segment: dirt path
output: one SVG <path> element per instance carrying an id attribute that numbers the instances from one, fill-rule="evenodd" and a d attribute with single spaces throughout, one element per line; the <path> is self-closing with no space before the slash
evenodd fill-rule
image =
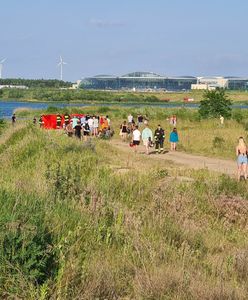
<path id="1" fill-rule="evenodd" d="M 188 154 L 181 152 L 167 152 L 163 154 L 156 154 L 153 149 L 153 153 L 149 155 L 149 159 L 160 160 L 167 160 L 172 161 L 176 163 L 184 165 L 194 169 L 199 169 L 206 168 L 212 171 L 223 173 L 231 176 L 235 176 L 236 172 L 237 166 L 235 161 L 219 159 L 217 158 L 212 158 L 196 155 Z M 133 151 L 128 144 L 115 140 L 111 140 L 111 144 L 123 151 L 131 153 Z M 140 146 L 138 151 L 140 155 L 144 155 L 144 146 Z"/>

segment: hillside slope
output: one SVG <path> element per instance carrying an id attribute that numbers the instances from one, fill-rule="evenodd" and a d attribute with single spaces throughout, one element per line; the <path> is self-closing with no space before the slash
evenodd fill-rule
<path id="1" fill-rule="evenodd" d="M 1 165 L 0 180 L 0 243 L 0 298 L 43 299 L 247 299 L 248 290 L 247 205 L 248 188 L 245 182 L 239 183 L 225 175 L 213 174 L 206 170 L 195 170 L 176 165 L 166 160 L 148 160 L 146 156 L 138 155 L 116 148 L 107 141 L 92 141 L 85 143 L 67 137 L 61 132 L 41 130 L 29 124 L 8 128 L 0 140 L 0 161 Z"/>

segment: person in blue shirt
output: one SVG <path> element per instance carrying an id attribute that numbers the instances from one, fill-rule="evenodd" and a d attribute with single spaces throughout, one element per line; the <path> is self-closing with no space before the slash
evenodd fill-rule
<path id="1" fill-rule="evenodd" d="M 170 139 L 169 139 L 171 146 L 171 151 L 176 151 L 177 144 L 179 140 L 177 130 L 176 128 L 173 128 L 173 130 L 170 134 Z"/>

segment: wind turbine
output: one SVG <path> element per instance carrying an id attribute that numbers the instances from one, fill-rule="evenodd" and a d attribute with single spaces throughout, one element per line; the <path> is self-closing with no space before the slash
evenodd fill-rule
<path id="1" fill-rule="evenodd" d="M 6 57 L 4 60 L 3 58 L 0 62 L 0 79 L 2 79 L 2 76 L 3 64 L 6 60 Z"/>
<path id="2" fill-rule="evenodd" d="M 58 66 L 60 66 L 60 79 L 62 82 L 63 78 L 63 65 L 66 65 L 67 63 L 63 61 L 63 59 L 61 55 L 60 57 L 60 63 L 59 61 Z"/>

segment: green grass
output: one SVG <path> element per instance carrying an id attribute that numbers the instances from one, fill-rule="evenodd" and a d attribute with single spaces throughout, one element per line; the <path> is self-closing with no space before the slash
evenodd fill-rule
<path id="1" fill-rule="evenodd" d="M 73 138 L 69 139 L 62 132 L 41 130 L 37 127 L 30 124 L 22 124 L 13 128 L 10 125 L 0 139 L 1 150 L 0 195 L 0 294 L 3 299 L 19 298 L 24 299 L 246 299 L 248 282 L 247 219 L 247 205 L 248 189 L 246 182 L 238 183 L 233 179 L 223 175 L 212 174 L 205 170 L 196 171 L 177 167 L 168 162 L 153 162 L 144 157 L 119 152 L 106 141 L 94 141 L 84 144 Z M 186 112 L 178 111 L 180 136 L 190 128 L 192 136 L 198 143 L 189 145 L 186 151 L 201 149 L 199 143 L 206 144 L 206 154 L 212 147 L 212 139 L 208 142 L 201 141 L 202 135 L 211 137 L 220 136 L 226 141 L 238 130 L 242 131 L 242 125 L 236 121 L 228 121 L 224 128 L 219 128 L 215 121 L 198 122 L 193 111 Z M 153 127 L 173 111 L 143 108 L 141 113 L 147 113 Z M 129 109 L 115 109 L 108 112 L 116 128 L 123 115 L 127 115 Z M 224 143 L 223 149 L 217 149 L 215 155 L 224 154 L 231 157 L 232 153 Z M 177 177 L 189 177 L 193 181 L 179 181 Z M 182 136 L 182 148 L 188 145 Z M 135 109 L 134 114 L 138 113 L 141 109 Z M 118 172 L 121 168 L 126 172 Z"/>

